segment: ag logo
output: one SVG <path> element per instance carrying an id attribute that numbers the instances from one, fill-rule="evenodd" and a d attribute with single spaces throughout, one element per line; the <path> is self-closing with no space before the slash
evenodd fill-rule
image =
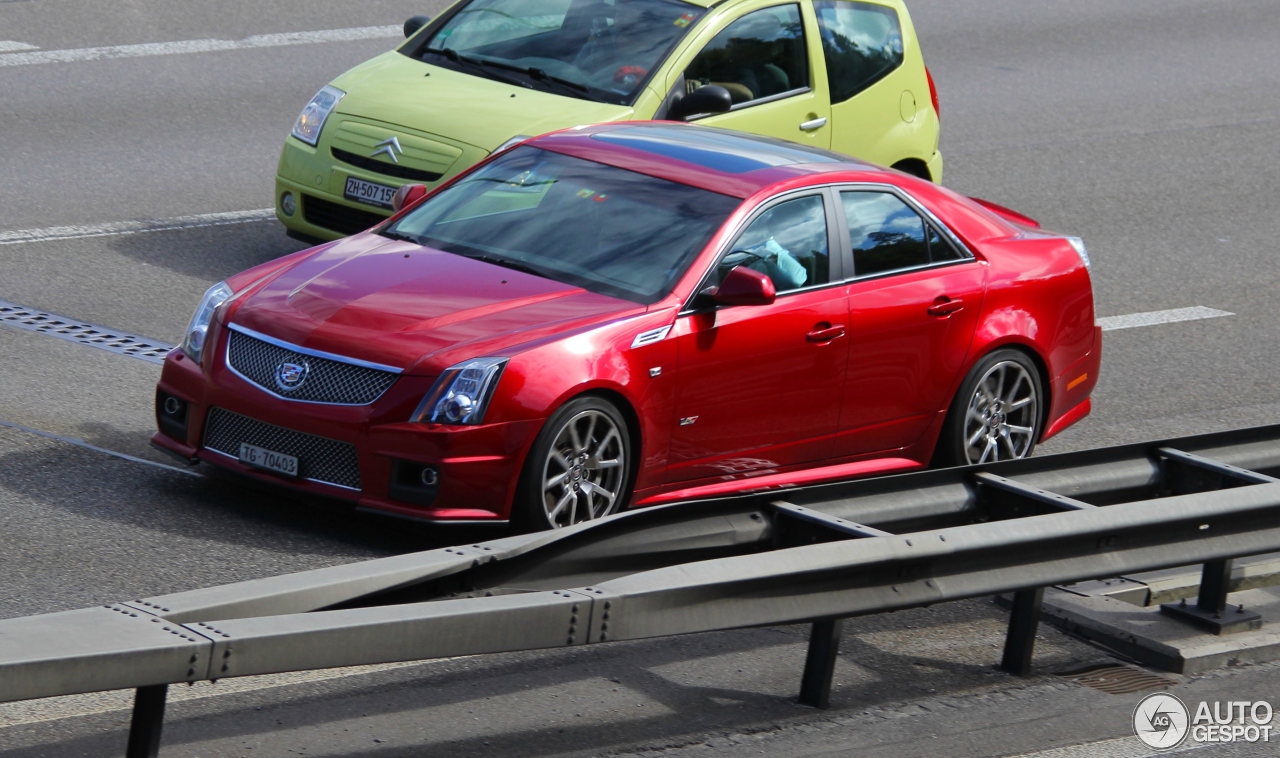
<path id="1" fill-rule="evenodd" d="M 309 371 L 309 365 L 305 360 L 300 363 L 283 362 L 276 367 L 275 374 L 275 380 L 278 387 L 285 392 L 298 389 L 304 382 Z"/>
<path id="2" fill-rule="evenodd" d="M 1189 713 L 1184 703 L 1178 697 L 1165 693 L 1158 693 L 1147 696 L 1139 703 L 1133 714 L 1133 725 L 1135 733 L 1148 747 L 1161 750 L 1177 747 L 1185 740 L 1189 731 Z"/>

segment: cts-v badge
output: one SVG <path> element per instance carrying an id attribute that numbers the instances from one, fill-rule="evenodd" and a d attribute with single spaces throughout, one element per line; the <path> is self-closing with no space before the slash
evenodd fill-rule
<path id="1" fill-rule="evenodd" d="M 304 383 L 309 371 L 309 365 L 304 361 L 301 363 L 283 362 L 278 365 L 275 371 L 275 382 L 280 389 L 287 392 L 298 389 Z"/>
<path id="2" fill-rule="evenodd" d="M 385 153 L 392 163 L 398 163 L 398 156 L 403 154 L 403 150 L 397 138 L 393 136 L 378 143 L 375 147 L 375 151 L 371 153 L 369 157 L 373 158 Z"/>

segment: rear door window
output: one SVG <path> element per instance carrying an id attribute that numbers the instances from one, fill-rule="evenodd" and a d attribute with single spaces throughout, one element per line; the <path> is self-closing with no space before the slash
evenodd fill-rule
<path id="1" fill-rule="evenodd" d="M 819 26 L 827 71 L 831 103 L 843 102 L 869 87 L 902 64 L 904 55 L 901 27 L 896 11 L 888 7 L 845 0 L 815 0 L 814 4 Z"/>
<path id="2" fill-rule="evenodd" d="M 932 264 L 964 259 L 964 255 L 947 241 L 941 233 L 901 199 L 892 193 L 869 191 L 842 191 L 840 195 L 852 249 L 855 276 L 859 278 L 918 268 Z"/>

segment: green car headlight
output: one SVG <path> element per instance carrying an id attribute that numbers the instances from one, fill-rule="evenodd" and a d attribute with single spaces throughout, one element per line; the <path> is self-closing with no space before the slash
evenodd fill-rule
<path id="1" fill-rule="evenodd" d="M 303 109 L 297 119 L 291 132 L 292 136 L 313 146 L 317 144 L 322 129 L 329 115 L 346 93 L 331 86 L 326 85 L 313 97 Z"/>

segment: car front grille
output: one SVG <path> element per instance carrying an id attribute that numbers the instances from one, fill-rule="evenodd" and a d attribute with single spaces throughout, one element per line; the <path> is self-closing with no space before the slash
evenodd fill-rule
<path id="1" fill-rule="evenodd" d="M 362 156 L 334 147 L 330 150 L 335 159 L 360 168 L 388 176 L 428 183 L 438 181 L 444 174 L 389 163 Z"/>
<path id="2" fill-rule="evenodd" d="M 241 332 L 234 325 L 230 331 L 227 358 L 228 366 L 239 375 L 276 396 L 289 400 L 342 405 L 367 405 L 378 399 L 398 378 L 398 373 L 304 354 Z M 305 373 L 302 381 L 292 388 L 277 382 L 277 371 L 286 364 L 304 367 Z"/>
<path id="3" fill-rule="evenodd" d="M 386 215 L 360 210 L 309 195 L 302 194 L 302 209 L 305 219 L 308 223 L 346 235 L 356 234 L 380 223 L 386 219 Z"/>
<path id="4" fill-rule="evenodd" d="M 264 449 L 298 458 L 298 473 L 301 478 L 359 491 L 361 487 L 359 468 L 355 447 L 348 443 L 292 430 L 266 423 L 213 406 L 209 412 L 204 434 L 204 447 L 238 460 L 241 443 L 247 443 Z"/>

